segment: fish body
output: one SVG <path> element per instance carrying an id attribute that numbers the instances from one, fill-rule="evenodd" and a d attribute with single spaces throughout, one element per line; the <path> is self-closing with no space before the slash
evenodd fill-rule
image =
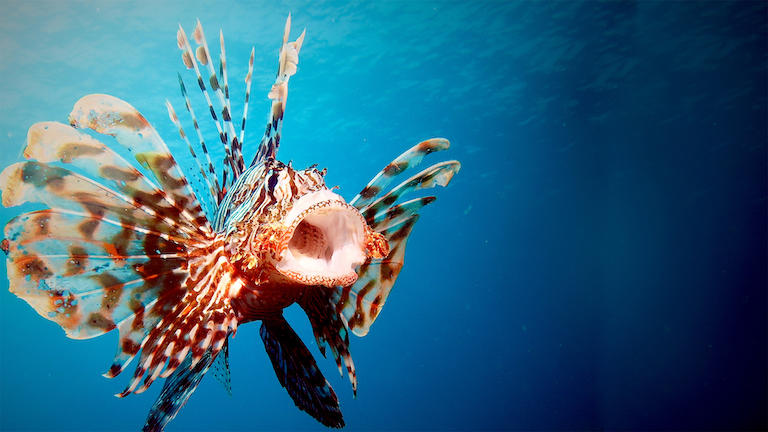
<path id="1" fill-rule="evenodd" d="M 297 303 L 308 316 L 321 354 L 332 356 L 342 374 L 345 369 L 355 392 L 358 384 L 349 348 L 349 332 L 364 337 L 379 313 L 403 265 L 405 245 L 422 207 L 434 201 L 432 195 L 401 202 L 406 193 L 448 184 L 461 165 L 456 161 L 440 162 L 408 177 L 401 174 L 420 163 L 425 155 L 449 148 L 448 140 L 437 138 L 423 141 L 400 155 L 383 169 L 349 202 L 325 185 L 325 170 L 296 168 L 276 160 L 290 79 L 296 72 L 304 34 L 289 42 L 290 15 L 278 57 L 278 76 L 268 94 L 271 104 L 267 127 L 250 164 L 246 164 L 243 152 L 253 59 L 251 51 L 244 112 L 238 132 L 232 119 L 223 36 L 220 32 L 219 70 L 215 69 L 206 38 L 199 21 L 190 39 L 180 26 L 177 38 L 184 65 L 194 72 L 210 116 L 225 154 L 220 171 L 215 168 L 181 75 L 180 88 L 198 143 L 193 145 L 172 105 L 166 101 L 169 116 L 187 145 L 215 206 L 204 208 L 170 150 L 146 118 L 125 101 L 105 94 L 86 95 L 75 104 L 67 123 L 39 122 L 29 129 L 23 161 L 7 167 L 0 175 L 4 207 L 37 201 L 48 208 L 22 214 L 7 223 L 1 249 L 7 254 L 10 290 L 31 305 L 43 317 L 59 324 L 72 339 L 92 338 L 116 329 L 120 335 L 117 353 L 105 376 L 116 377 L 135 359 L 136 368 L 121 397 L 145 391 L 157 378 L 165 378 L 164 386 L 145 423 L 144 430 L 160 431 L 175 417 L 211 366 L 218 369 L 228 389 L 228 346 L 239 325 L 255 321 L 278 379 L 299 407 L 330 428 L 344 425 L 336 394 L 318 368 L 311 353 L 282 316 L 283 309 Z M 113 137 L 116 145 L 108 146 L 84 130 Z M 395 177 L 406 177 L 397 186 L 387 189 Z"/>

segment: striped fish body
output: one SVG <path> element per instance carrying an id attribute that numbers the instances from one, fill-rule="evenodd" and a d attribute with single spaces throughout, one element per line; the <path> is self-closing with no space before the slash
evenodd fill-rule
<path id="1" fill-rule="evenodd" d="M 367 258 L 383 258 L 389 251 L 387 240 L 369 227 L 360 212 L 326 187 L 324 180 L 325 172 L 313 168 L 297 170 L 271 158 L 246 170 L 223 199 L 215 220 L 217 236 L 226 242 L 229 259 L 242 283 L 237 284 L 240 289 L 229 294 L 240 323 L 251 321 L 281 313 L 282 309 L 298 301 L 307 289 L 321 291 L 328 297 L 336 287 L 347 287 L 357 280 L 357 269 Z"/>
<path id="2" fill-rule="evenodd" d="M 296 72 L 304 33 L 291 42 L 288 16 L 278 57 L 278 75 L 268 94 L 271 103 L 267 125 L 250 164 L 246 164 L 243 152 L 254 50 L 250 58 L 244 111 L 237 134 L 232 119 L 223 36 L 219 33 L 220 51 L 218 71 L 199 21 L 190 37 L 180 27 L 176 37 L 184 65 L 193 73 L 208 107 L 195 109 L 180 75 L 180 88 L 197 143 L 191 143 L 171 102 L 166 102 L 168 114 L 190 152 L 205 187 L 196 193 L 175 158 L 149 121 L 130 104 L 107 94 L 87 95 L 75 103 L 67 123 L 41 122 L 29 127 L 23 160 L 0 172 L 1 203 L 8 208 L 26 203 L 41 203 L 45 208 L 18 215 L 6 224 L 0 248 L 7 256 L 10 291 L 28 303 L 39 315 L 61 326 L 69 338 L 88 339 L 116 330 L 119 334 L 117 353 L 104 376 L 114 378 L 135 362 L 133 375 L 119 397 L 145 391 L 156 379 L 165 378 L 163 388 L 145 421 L 144 430 L 160 431 L 176 416 L 211 367 L 229 390 L 228 343 L 240 324 L 259 321 L 261 337 L 280 384 L 285 387 L 296 406 L 330 428 L 344 425 L 336 394 L 318 368 L 312 355 L 281 314 L 284 308 L 296 302 L 307 314 L 320 352 L 333 358 L 341 374 L 346 371 L 355 392 L 358 382 L 349 349 L 349 333 L 364 337 L 376 320 L 404 264 L 405 245 L 422 208 L 436 199 L 432 195 L 402 200 L 406 194 L 448 184 L 461 167 L 457 161 L 440 162 L 408 176 L 426 155 L 448 149 L 448 141 L 438 137 L 416 144 L 389 163 L 349 202 L 325 186 L 325 170 L 297 169 L 276 160 L 290 79 Z M 221 169 L 216 169 L 194 112 L 208 113 L 225 153 Z M 206 200 L 198 200 L 198 193 L 209 194 Z"/>

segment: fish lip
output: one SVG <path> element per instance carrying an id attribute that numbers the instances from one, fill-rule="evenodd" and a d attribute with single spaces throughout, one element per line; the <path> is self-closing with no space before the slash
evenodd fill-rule
<path id="1" fill-rule="evenodd" d="M 329 192 L 322 191 L 314 196 L 310 196 L 299 213 L 287 216 L 287 233 L 280 248 L 281 252 L 274 268 L 284 276 L 295 282 L 306 285 L 320 285 L 328 287 L 348 286 L 357 281 L 358 276 L 355 269 L 366 260 L 365 238 L 368 227 L 365 220 L 356 208 L 346 202 L 339 196 Z M 311 237 L 312 251 L 309 256 L 301 248 L 306 242 L 301 239 Z M 317 252 L 318 248 L 325 250 L 325 256 L 313 256 L 312 252 Z M 294 241 L 298 229 L 300 237 Z"/>

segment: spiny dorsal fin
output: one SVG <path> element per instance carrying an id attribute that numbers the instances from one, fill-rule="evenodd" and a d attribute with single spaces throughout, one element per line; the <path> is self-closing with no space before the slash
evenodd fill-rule
<path id="1" fill-rule="evenodd" d="M 177 128 L 180 136 L 185 142 L 194 161 L 199 170 L 201 176 L 208 187 L 209 192 L 212 199 L 216 200 L 218 196 L 218 191 L 211 182 L 206 173 L 197 155 L 182 126 L 179 121 L 178 117 L 170 102 L 166 98 L 166 107 L 171 120 Z M 209 211 L 208 214 L 214 215 L 216 210 L 215 208 Z"/>
<path id="2" fill-rule="evenodd" d="M 189 69 L 193 69 L 196 75 L 197 81 L 203 95 L 208 105 L 209 112 L 218 132 L 220 141 L 225 148 L 225 161 L 223 165 L 222 179 L 221 183 L 222 191 L 227 189 L 229 178 L 228 171 L 231 164 L 231 157 L 227 138 L 214 108 L 208 91 L 198 66 L 198 59 L 210 63 L 208 56 L 203 48 L 199 47 L 199 57 L 194 53 L 184 30 L 180 24 L 177 36 L 178 45 L 182 52 L 182 59 L 185 65 Z M 198 34 L 196 30 L 195 34 L 196 38 Z M 216 81 L 213 85 L 218 85 Z"/>
<path id="3" fill-rule="evenodd" d="M 206 158 L 208 172 L 213 179 L 215 193 L 213 197 L 216 201 L 218 205 L 223 198 L 224 192 L 219 184 L 219 179 L 211 159 L 210 154 L 206 145 L 191 103 L 187 92 L 186 87 L 180 74 L 177 74 L 180 86 L 180 90 L 185 101 L 185 107 L 191 119 L 198 138 L 199 144 Z"/>
<path id="4" fill-rule="evenodd" d="M 209 74 L 209 82 L 212 89 L 216 95 L 219 103 L 220 112 L 222 117 L 224 138 L 223 142 L 225 149 L 225 157 L 233 171 L 233 183 L 239 174 L 238 169 L 232 156 L 232 148 L 229 140 L 236 137 L 233 125 L 231 121 L 231 113 L 228 100 L 225 96 L 222 90 L 220 81 L 224 78 L 218 76 L 214 67 L 211 55 L 201 22 L 198 19 L 193 33 L 195 42 L 199 45 L 196 50 L 196 57 L 201 64 L 207 66 Z M 222 64 L 222 73 L 224 73 L 225 63 L 223 51 L 221 58 L 224 62 Z"/>
<path id="5" fill-rule="evenodd" d="M 232 112 L 229 90 L 227 68 L 226 54 L 223 33 L 220 29 L 219 35 L 220 47 L 220 60 L 219 75 L 222 77 L 224 85 L 224 104 L 226 112 L 225 120 L 229 119 L 227 125 L 229 140 L 231 143 L 231 155 L 233 160 L 234 180 L 241 175 L 244 170 L 244 163 L 242 155 L 242 145 L 238 138 L 231 120 Z"/>
<path id="6" fill-rule="evenodd" d="M 283 38 L 283 43 L 279 52 L 278 71 L 276 79 L 270 90 L 268 96 L 272 101 L 267 127 L 256 155 L 251 164 L 252 166 L 269 158 L 275 158 L 280 144 L 281 131 L 288 91 L 288 84 L 290 77 L 296 73 L 299 59 L 299 54 L 306 31 L 305 29 L 295 42 L 288 42 L 291 24 L 291 18 L 290 13 L 285 26 Z"/>
<path id="7" fill-rule="evenodd" d="M 256 48 L 252 47 L 249 60 L 248 72 L 245 78 L 246 87 L 245 100 L 242 119 L 241 124 L 240 137 L 239 141 L 241 150 L 240 155 L 241 159 L 243 157 L 242 153 L 242 149 L 244 145 L 245 139 L 245 130 L 249 103 L 252 78 L 255 49 Z"/>

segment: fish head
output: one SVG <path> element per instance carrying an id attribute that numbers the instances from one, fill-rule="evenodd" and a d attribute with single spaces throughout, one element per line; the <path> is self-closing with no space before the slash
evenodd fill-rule
<path id="1" fill-rule="evenodd" d="M 305 285 L 319 285 L 328 287 L 349 286 L 359 278 L 356 271 L 368 258 L 383 258 L 389 254 L 388 241 L 379 233 L 373 231 L 357 208 L 348 203 L 325 184 L 325 170 L 317 170 L 314 166 L 303 170 L 294 170 L 291 166 L 276 162 L 266 172 L 261 183 L 265 190 L 258 193 L 265 198 L 259 201 L 262 216 L 257 226 L 251 225 L 255 235 L 249 237 L 249 250 L 256 259 L 262 275 L 266 272 L 269 279 L 286 279 L 290 282 Z"/>

